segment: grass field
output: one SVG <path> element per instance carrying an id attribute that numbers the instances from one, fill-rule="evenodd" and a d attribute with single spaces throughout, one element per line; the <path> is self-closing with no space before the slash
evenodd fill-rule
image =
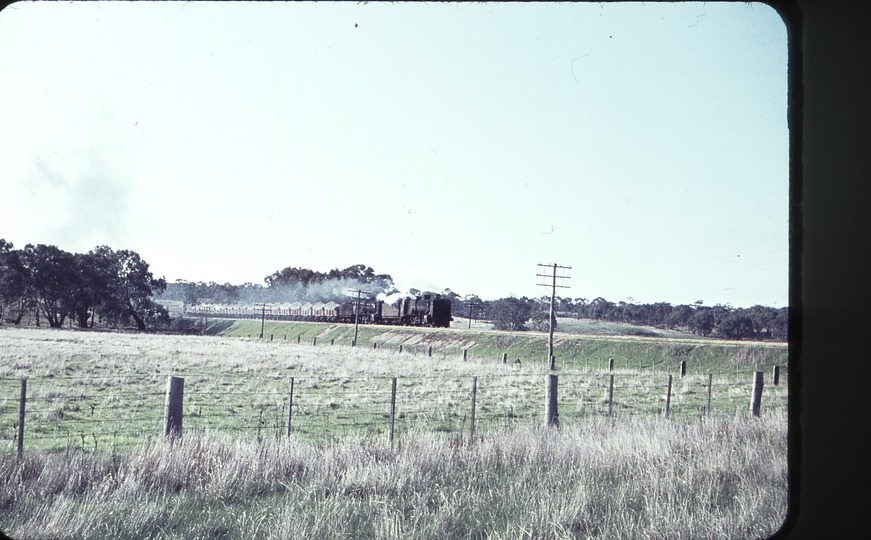
<path id="1" fill-rule="evenodd" d="M 587 320 L 561 319 L 559 332 L 555 332 L 555 354 L 561 367 L 606 367 L 608 359 L 614 358 L 618 366 L 634 369 L 639 365 L 650 372 L 657 368 L 664 373 L 682 360 L 687 361 L 691 373 L 714 373 L 737 369 L 749 371 L 787 364 L 788 352 L 786 343 L 724 341 L 623 324 Z M 502 332 L 474 327 L 470 330 L 465 328 L 438 329 L 360 325 L 357 342 L 368 347 L 375 343 L 380 347 L 397 349 L 401 343 L 405 350 L 423 351 L 430 346 L 442 356 L 457 355 L 466 349 L 470 358 L 501 360 L 503 352 L 513 359 L 546 364 L 548 334 L 539 332 Z M 322 344 L 332 341 L 338 344 L 349 345 L 353 340 L 354 325 L 340 324 L 331 325 L 294 322 L 248 320 L 208 319 L 206 333 L 230 337 L 259 337 L 262 326 L 265 340 L 311 343 L 313 339 Z"/>
<path id="2" fill-rule="evenodd" d="M 751 371 L 786 364 L 784 346 L 559 334 L 560 431 L 542 429 L 545 370 L 541 334 L 510 334 L 480 330 L 360 327 L 359 347 L 350 347 L 354 326 L 267 322 L 264 339 L 259 339 L 260 321 L 212 321 L 207 337 L 16 328 L 0 328 L 0 493 L 0 529 L 29 538 L 129 537 L 133 521 L 119 517 L 132 508 L 145 508 L 138 537 L 220 538 L 339 537 L 358 529 L 360 538 L 676 538 L 696 536 L 763 537 L 777 529 L 786 509 L 786 385 L 765 387 L 762 419 L 748 419 Z M 168 375 L 185 377 L 184 438 L 176 451 L 161 440 L 166 381 Z M 24 463 L 15 462 L 19 394 L 21 378 L 28 380 Z M 36 519 L 65 524 L 81 511 L 79 533 L 34 535 Z M 688 359 L 689 376 L 673 380 L 670 421 L 662 419 L 668 372 L 676 375 L 680 359 Z M 397 376 L 395 445 L 387 445 L 390 383 Z M 469 442 L 472 377 L 477 377 L 475 442 Z M 607 358 L 615 358 L 613 416 L 609 417 Z M 295 380 L 291 438 L 285 436 L 289 379 Z M 686 462 L 661 469 L 664 463 L 654 456 L 687 456 Z M 147 473 L 139 468 L 162 459 L 176 464 Z M 714 374 L 710 417 L 706 417 L 708 373 Z M 618 466 L 607 462 L 605 448 L 619 449 Z M 523 459 L 494 459 L 522 447 Z M 505 501 L 529 489 L 531 500 Z M 502 364 L 502 350 L 522 362 Z M 287 458 L 303 468 L 288 471 Z M 221 464 L 203 470 L 202 460 Z M 635 487 L 638 474 L 649 482 Z M 359 467 L 342 460 L 352 455 Z"/>
<path id="3" fill-rule="evenodd" d="M 166 382 L 169 375 L 185 377 L 185 431 L 190 432 L 228 431 L 261 438 L 278 436 L 285 430 L 290 378 L 294 379 L 292 429 L 313 442 L 339 438 L 349 433 L 386 435 L 391 379 L 397 376 L 396 435 L 415 429 L 452 435 L 470 428 L 472 377 L 477 377 L 476 428 L 480 434 L 540 421 L 543 410 L 545 364 L 525 357 L 518 365 L 512 359 L 541 345 L 535 335 L 361 326 L 358 347 L 349 347 L 353 326 L 284 323 L 279 340 L 231 337 L 247 331 L 252 322 L 243 320 L 226 327 L 222 336 L 182 336 L 5 328 L 0 334 L 0 449 L 12 450 L 16 444 L 20 379 L 28 378 L 26 447 L 56 451 L 70 448 L 125 449 L 162 430 Z M 693 358 L 692 354 L 667 358 L 683 345 L 638 339 L 595 339 L 562 340 L 562 346 L 586 353 L 560 361 L 559 411 L 563 424 L 607 414 L 610 379 L 607 357 L 615 357 L 614 385 L 611 412 L 618 417 L 663 415 L 666 400 L 668 373 L 674 374 L 670 415 L 677 418 L 698 418 L 707 409 L 708 373 L 715 375 L 711 389 L 711 415 L 727 416 L 748 411 L 754 365 L 745 367 L 750 348 L 719 345 L 697 346 L 691 351 L 704 362 L 689 362 L 687 378 L 677 378 L 680 357 Z M 786 384 L 765 387 L 764 408 L 786 411 Z M 503 347 L 512 352 L 506 365 L 499 353 L 471 354 Z M 757 348 L 760 360 L 771 361 L 779 357 Z M 462 348 L 470 349 L 464 362 Z"/>
<path id="4" fill-rule="evenodd" d="M 691 339 L 705 339 L 700 336 L 671 330 L 645 326 L 582 318 L 558 317 L 557 330 L 564 333 L 591 335 L 616 336 L 620 335 Z"/>

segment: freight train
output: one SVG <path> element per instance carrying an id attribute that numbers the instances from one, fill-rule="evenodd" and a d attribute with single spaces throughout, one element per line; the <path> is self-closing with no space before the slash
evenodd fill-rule
<path id="1" fill-rule="evenodd" d="M 418 296 L 401 298 L 393 302 L 378 300 L 359 300 L 359 316 L 356 312 L 357 300 L 350 300 L 342 303 L 332 302 L 308 302 L 213 304 L 200 303 L 188 306 L 185 311 L 186 316 L 226 318 L 244 318 L 320 322 L 334 322 L 414 326 L 449 327 L 451 319 L 451 301 L 437 294 L 425 293 Z"/>

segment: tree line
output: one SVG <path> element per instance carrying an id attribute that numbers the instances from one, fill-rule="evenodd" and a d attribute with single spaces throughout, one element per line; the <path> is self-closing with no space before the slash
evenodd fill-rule
<path id="1" fill-rule="evenodd" d="M 776 308 L 758 305 L 748 308 L 736 308 L 722 305 L 704 306 L 700 300 L 691 305 L 674 305 L 664 302 L 641 304 L 622 301 L 615 303 L 598 296 L 590 302 L 584 298 L 573 299 L 557 297 L 554 303 L 555 315 L 623 323 L 674 330 L 697 335 L 727 339 L 745 339 L 786 341 L 788 336 L 788 321 L 789 311 L 787 307 Z M 452 300 L 453 314 L 465 317 L 471 314 L 478 319 L 491 321 L 496 329 L 513 330 L 547 330 L 550 311 L 550 298 L 509 297 L 485 302 L 473 294 L 462 297 L 447 288 L 443 293 Z"/>
<path id="2" fill-rule="evenodd" d="M 92 328 L 97 324 L 116 327 L 134 323 L 139 330 L 145 330 L 149 326 L 165 326 L 169 324 L 168 311 L 153 301 L 153 295 L 163 292 L 166 287 L 166 279 L 153 277 L 148 264 L 135 252 L 128 250 L 114 250 L 107 246 L 99 246 L 86 253 L 70 253 L 52 245 L 28 244 L 22 249 L 15 249 L 12 243 L 0 238 L 0 319 L 19 325 L 25 316 L 32 314 L 38 326 L 42 317 L 51 327 L 61 327 L 68 321 L 82 328 Z"/>
<path id="3" fill-rule="evenodd" d="M 41 317 L 52 327 L 61 327 L 67 320 L 83 328 L 92 328 L 97 324 L 114 327 L 133 324 L 141 331 L 149 327 L 168 328 L 171 322 L 167 310 L 158 302 L 168 300 L 181 301 L 189 305 L 197 303 L 249 303 L 291 301 L 346 301 L 349 289 L 361 289 L 369 298 L 397 292 L 390 274 L 379 274 L 364 264 L 322 272 L 300 267 L 287 267 L 264 277 L 265 286 L 251 283 L 240 285 L 182 281 L 168 284 L 164 278 L 154 278 L 147 263 L 135 252 L 99 246 L 86 253 L 70 253 L 51 245 L 29 244 L 17 251 L 11 242 L 0 239 L 0 319 L 19 325 L 25 315 L 32 314 L 39 326 Z M 725 339 L 787 340 L 788 307 L 776 308 L 757 305 L 750 308 L 734 308 L 722 305 L 704 306 L 700 300 L 691 305 L 674 305 L 664 302 L 645 304 L 622 301 L 615 303 L 600 297 L 591 300 L 556 297 L 552 324 L 557 325 L 556 315 L 648 326 Z M 514 331 L 531 330 L 545 331 L 549 329 L 550 298 L 507 297 L 494 300 L 483 300 L 476 294 L 460 295 L 448 288 L 440 293 L 451 301 L 453 315 L 490 321 L 498 329 Z M 419 290 L 411 289 L 408 293 L 419 294 Z"/>

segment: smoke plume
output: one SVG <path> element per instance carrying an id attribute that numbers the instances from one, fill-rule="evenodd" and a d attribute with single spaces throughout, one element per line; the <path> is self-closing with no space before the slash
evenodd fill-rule
<path id="1" fill-rule="evenodd" d="M 352 297 L 356 298 L 356 294 L 349 291 L 363 290 L 362 296 L 370 298 L 385 294 L 383 287 L 377 284 L 364 282 L 360 280 L 342 278 L 340 279 L 331 279 L 318 283 L 281 285 L 270 287 L 270 300 L 274 302 L 315 301 L 326 301 L 344 302 Z"/>
<path id="2" fill-rule="evenodd" d="M 23 181 L 22 189 L 29 214 L 38 222 L 44 237 L 60 245 L 83 249 L 101 244 L 122 244 L 126 227 L 125 216 L 128 210 L 129 190 L 117 172 L 112 172 L 101 147 L 95 145 L 79 152 L 71 152 L 65 164 L 44 155 L 34 157 L 32 174 Z"/>

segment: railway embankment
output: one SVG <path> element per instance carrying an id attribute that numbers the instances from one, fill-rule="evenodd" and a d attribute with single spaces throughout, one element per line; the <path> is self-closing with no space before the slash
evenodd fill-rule
<path id="1" fill-rule="evenodd" d="M 690 373 L 725 373 L 729 370 L 768 369 L 775 365 L 785 367 L 788 363 L 788 349 L 785 343 L 622 335 L 606 336 L 556 332 L 554 336 L 554 351 L 559 368 L 607 366 L 613 358 L 615 370 L 667 373 L 686 360 Z M 437 356 L 463 355 L 464 351 L 469 360 L 502 362 L 504 356 L 506 362 L 547 363 L 548 333 L 527 331 L 519 332 L 450 328 L 433 328 L 367 325 L 358 325 L 357 330 L 357 346 L 394 350 L 410 354 L 423 354 Z M 351 324 L 219 319 L 207 322 L 205 333 L 230 337 L 306 344 L 314 346 L 350 346 L 355 336 L 355 326 Z"/>

